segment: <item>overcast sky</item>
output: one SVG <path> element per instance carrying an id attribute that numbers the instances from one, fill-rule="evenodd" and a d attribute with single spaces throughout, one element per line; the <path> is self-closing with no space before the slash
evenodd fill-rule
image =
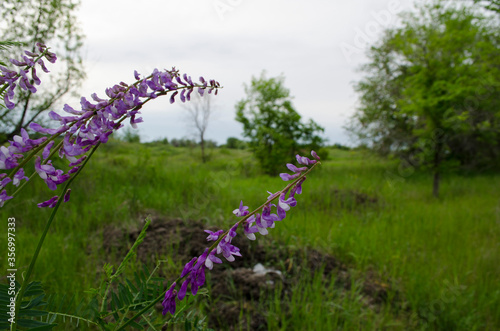
<path id="1" fill-rule="evenodd" d="M 205 137 L 223 144 L 229 136 L 242 138 L 242 127 L 235 119 L 235 103 L 244 97 L 244 83 L 248 84 L 253 76 L 259 76 L 264 69 L 269 77 L 285 75 L 285 85 L 294 97 L 293 104 L 305 121 L 311 118 L 325 128 L 325 137 L 332 143 L 349 144 L 349 139 L 342 127 L 355 109 L 357 98 L 351 84 L 361 76 L 355 70 L 366 60 L 363 55 L 368 43 L 375 42 L 384 26 L 391 26 L 397 22 L 396 14 L 412 8 L 412 0 L 362 0 L 340 1 L 314 0 L 307 1 L 289 0 L 187 0 L 179 1 L 157 0 L 130 0 L 110 1 L 84 0 L 79 11 L 79 18 L 86 38 L 84 53 L 87 78 L 81 90 L 82 95 L 88 97 L 94 92 L 103 97 L 105 88 L 120 82 L 134 82 L 133 70 L 147 75 L 155 68 L 161 69 L 175 67 L 193 77 L 201 76 L 219 81 L 224 87 L 214 99 L 216 112 Z M 143 123 L 138 126 L 143 142 L 165 137 L 170 138 L 192 137 L 193 132 L 186 123 L 182 108 L 178 104 L 170 105 L 166 96 L 149 103 L 142 110 Z M 78 101 L 68 100 L 76 106 Z"/>

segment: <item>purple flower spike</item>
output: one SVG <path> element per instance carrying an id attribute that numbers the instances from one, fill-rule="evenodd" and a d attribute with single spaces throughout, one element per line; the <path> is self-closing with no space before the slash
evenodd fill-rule
<path id="1" fill-rule="evenodd" d="M 175 314 L 176 307 L 175 298 L 177 294 L 177 290 L 175 290 L 176 284 L 176 282 L 174 282 L 166 293 L 164 299 L 162 303 L 163 309 L 162 314 L 165 315 L 169 311 L 172 315 Z"/>
<path id="2" fill-rule="evenodd" d="M 243 206 L 243 201 L 241 201 L 240 204 L 239 209 L 235 209 L 232 213 L 239 217 L 245 216 L 249 214 L 248 208 L 250 207 L 246 206 Z"/>

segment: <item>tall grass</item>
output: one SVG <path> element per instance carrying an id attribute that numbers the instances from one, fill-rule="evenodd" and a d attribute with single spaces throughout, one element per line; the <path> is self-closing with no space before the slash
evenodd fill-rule
<path id="1" fill-rule="evenodd" d="M 270 328 L 297 329 L 307 325 L 316 329 L 357 328 L 418 328 L 466 330 L 492 329 L 500 327 L 500 260 L 499 252 L 500 216 L 500 176 L 495 174 L 478 174 L 471 176 L 452 174 L 443 177 L 441 199 L 433 199 L 431 192 L 431 175 L 416 172 L 406 177 L 397 177 L 397 163 L 383 160 L 363 152 L 330 150 L 330 159 L 308 177 L 296 208 L 291 209 L 286 220 L 277 224 L 268 237 L 259 237 L 258 241 L 277 240 L 291 247 L 307 246 L 317 248 L 336 256 L 358 272 L 361 278 L 369 272 L 375 272 L 401 299 L 397 306 L 386 305 L 379 313 L 368 309 L 357 299 L 354 286 L 350 297 L 333 289 L 325 291 L 325 284 L 313 277 L 303 280 L 292 299 L 292 322 L 285 322 L 285 315 L 276 304 L 269 304 L 269 321 L 281 316 L 281 325 L 270 324 Z M 103 229 L 107 226 L 134 227 L 150 211 L 174 218 L 201 219 L 225 229 L 234 222 L 231 211 L 237 207 L 241 199 L 251 208 L 260 205 L 267 196 L 266 191 L 275 192 L 285 185 L 280 179 L 261 175 L 250 153 L 246 151 L 221 149 L 212 151 L 209 163 L 201 164 L 198 150 L 158 145 L 147 145 L 110 142 L 101 149 L 73 185 L 71 201 L 63 205 L 43 248 L 35 272 L 35 279 L 43 280 L 51 292 L 83 294 L 84 290 L 97 285 L 104 257 L 97 247 L 101 247 Z M 50 211 L 36 208 L 36 204 L 51 197 L 43 182 L 37 179 L 19 196 L 0 211 L 2 219 L 15 216 L 17 223 L 17 265 L 20 272 L 26 267 Z M 6 248 L 6 238 L 0 237 L 0 246 Z M 6 265 L 4 254 L 0 256 L 1 265 Z M 6 222 L 2 222 L 2 231 L 6 232 Z M 187 261 L 175 261 L 179 267 Z"/>

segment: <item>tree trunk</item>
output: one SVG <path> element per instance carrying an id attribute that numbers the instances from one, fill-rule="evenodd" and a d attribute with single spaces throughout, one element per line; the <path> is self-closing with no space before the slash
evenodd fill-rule
<path id="1" fill-rule="evenodd" d="M 439 168 L 441 161 L 441 154 L 442 146 L 443 148 L 442 142 L 438 141 L 435 146 L 434 155 L 434 171 L 433 190 L 433 194 L 435 198 L 439 198 L 440 177 L 440 172 Z"/>
<path id="2" fill-rule="evenodd" d="M 204 163 L 206 162 L 205 151 L 205 144 L 203 135 L 202 133 L 200 137 L 201 139 L 201 146 L 202 162 Z"/>
<path id="3" fill-rule="evenodd" d="M 433 189 L 433 193 L 434 197 L 438 198 L 439 196 L 439 192 L 440 178 L 440 174 L 438 170 L 436 169 L 435 168 L 434 174 Z"/>

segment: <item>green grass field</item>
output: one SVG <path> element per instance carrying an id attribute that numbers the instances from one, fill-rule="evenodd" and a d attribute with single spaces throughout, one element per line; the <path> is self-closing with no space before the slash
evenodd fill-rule
<path id="1" fill-rule="evenodd" d="M 313 274 L 303 277 L 293 292 L 287 312 L 283 311 L 278 299 L 269 301 L 263 313 L 268 321 L 268 329 L 299 330 L 368 329 L 494 330 L 500 327 L 500 174 L 461 175 L 456 173 L 443 176 L 440 199 L 432 198 L 432 175 L 418 171 L 404 177 L 398 175 L 398 163 L 381 159 L 366 152 L 329 150 L 329 159 L 309 175 L 303 186 L 305 192 L 298 197 L 298 204 L 266 237 L 258 236 L 257 240 L 273 249 L 277 243 L 288 249 L 315 248 L 342 261 L 354 276 L 353 283 L 375 274 L 377 280 L 388 286 L 388 299 L 375 308 L 364 303 L 355 285 L 348 291 L 332 287 Z M 268 196 L 267 191 L 275 192 L 285 186 L 281 178 L 262 175 L 249 151 L 217 149 L 211 151 L 210 161 L 203 165 L 199 160 L 199 150 L 179 148 L 163 145 L 130 144 L 112 141 L 100 149 L 73 185 L 71 201 L 62 205 L 45 243 L 35 270 L 34 279 L 43 280 L 49 293 L 71 293 L 84 298 L 84 291 L 99 284 L 103 259 L 108 258 L 95 248 L 102 246 L 104 227 L 136 228 L 143 216 L 149 213 L 187 220 L 201 220 L 207 224 L 226 229 L 236 221 L 231 211 L 239 206 L 240 199 L 252 209 L 262 204 Z M 20 271 L 25 269 L 51 210 L 37 208 L 36 203 L 47 200 L 52 195 L 39 178 L 1 210 L 2 219 L 16 217 L 17 244 L 17 265 Z M 170 261 L 169 267 L 173 274 L 179 273 L 186 261 Z M 203 312 L 209 311 L 202 297 L 196 300 Z M 0 261 L 6 270 L 6 254 L 1 254 Z M 6 248 L 6 238 L 2 235 L 0 246 Z M 6 234 L 6 222 L 2 222 L 2 232 Z"/>

